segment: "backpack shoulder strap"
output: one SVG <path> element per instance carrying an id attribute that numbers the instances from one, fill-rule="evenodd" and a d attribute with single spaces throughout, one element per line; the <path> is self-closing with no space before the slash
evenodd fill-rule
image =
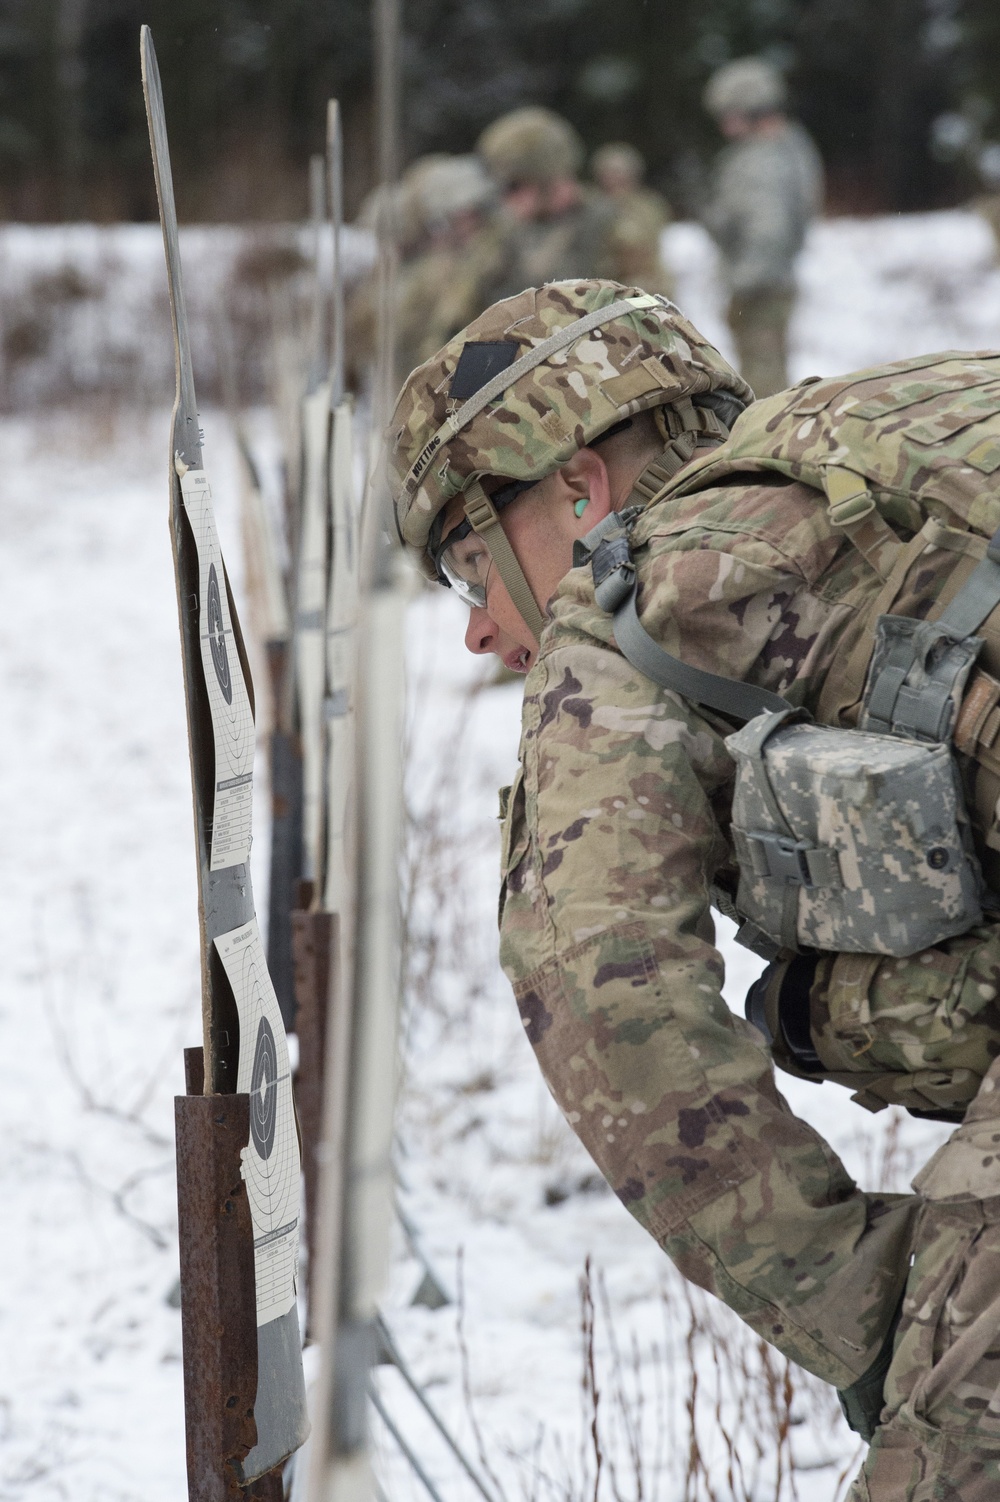
<path id="1" fill-rule="evenodd" d="M 773 692 L 692 666 L 665 651 L 642 626 L 636 607 L 637 577 L 629 543 L 628 531 L 640 508 L 633 508 L 620 513 L 611 513 L 574 546 L 574 567 L 591 562 L 597 605 L 613 616 L 615 641 L 623 656 L 650 680 L 695 703 L 745 722 L 764 712 L 786 711 L 792 708 L 788 701 Z"/>

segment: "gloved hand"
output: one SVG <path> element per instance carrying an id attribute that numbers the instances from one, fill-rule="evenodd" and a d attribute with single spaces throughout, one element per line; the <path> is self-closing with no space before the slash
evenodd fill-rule
<path id="1" fill-rule="evenodd" d="M 847 1389 L 839 1390 L 837 1395 L 848 1426 L 870 1444 L 878 1425 L 884 1402 L 884 1383 L 893 1355 L 895 1337 L 902 1309 L 901 1301 L 879 1354 L 868 1370 Z"/>
<path id="2" fill-rule="evenodd" d="M 798 1067 L 808 1074 L 822 1070 L 822 1064 L 812 1044 L 810 1025 L 809 997 L 820 957 L 819 951 L 809 950 L 787 959 L 772 962 L 750 988 L 745 1001 L 745 1014 L 748 1020 L 764 1034 L 769 1046 L 773 1046 L 779 1034 Z"/>

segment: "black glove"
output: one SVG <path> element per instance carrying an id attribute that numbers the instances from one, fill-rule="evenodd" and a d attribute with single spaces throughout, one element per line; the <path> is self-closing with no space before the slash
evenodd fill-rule
<path id="1" fill-rule="evenodd" d="M 881 1350 L 869 1369 L 847 1389 L 838 1391 L 839 1402 L 849 1427 L 870 1444 L 878 1425 L 884 1402 L 884 1382 L 892 1359 L 895 1337 L 902 1310 L 901 1300 Z"/>
<path id="2" fill-rule="evenodd" d="M 776 1040 L 767 1019 L 767 999 L 778 985 L 777 1017 L 784 1043 L 798 1066 L 805 1074 L 822 1071 L 822 1063 L 813 1046 L 810 1027 L 809 996 L 820 957 L 817 951 L 807 951 L 787 960 L 772 962 L 750 988 L 745 1001 L 745 1014 L 748 1020 L 763 1033 L 770 1047 Z"/>
<path id="3" fill-rule="evenodd" d="M 774 1038 L 767 1019 L 766 1005 L 768 993 L 777 971 L 782 968 L 782 963 L 772 961 L 752 984 L 746 995 L 745 1002 L 745 1018 L 762 1033 L 769 1047 L 773 1044 Z"/>

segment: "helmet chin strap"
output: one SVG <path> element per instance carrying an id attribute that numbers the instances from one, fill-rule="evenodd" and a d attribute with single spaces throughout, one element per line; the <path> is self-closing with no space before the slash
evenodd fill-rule
<path id="1" fill-rule="evenodd" d="M 671 479 L 689 461 L 696 447 L 720 444 L 728 435 L 728 430 L 711 408 L 698 405 L 686 398 L 672 405 L 655 408 L 656 423 L 667 442 L 663 452 L 647 465 L 634 482 L 627 504 L 647 506 L 664 490 Z M 497 511 L 478 479 L 465 490 L 465 514 L 475 532 L 482 537 L 513 604 L 536 641 L 540 640 L 545 618 L 501 525 Z"/>
<path id="2" fill-rule="evenodd" d="M 497 511 L 477 479 L 465 491 L 465 514 L 474 530 L 483 540 L 512 601 L 535 640 L 539 641 L 545 622 L 545 618 L 534 597 L 518 561 L 500 523 Z"/>

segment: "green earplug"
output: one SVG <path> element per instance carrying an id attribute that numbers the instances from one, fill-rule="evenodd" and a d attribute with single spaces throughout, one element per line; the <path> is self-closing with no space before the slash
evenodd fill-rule
<path id="1" fill-rule="evenodd" d="M 583 513 L 589 503 L 590 496 L 583 496 L 574 503 L 574 508 L 575 514 L 578 518 L 582 518 Z"/>

